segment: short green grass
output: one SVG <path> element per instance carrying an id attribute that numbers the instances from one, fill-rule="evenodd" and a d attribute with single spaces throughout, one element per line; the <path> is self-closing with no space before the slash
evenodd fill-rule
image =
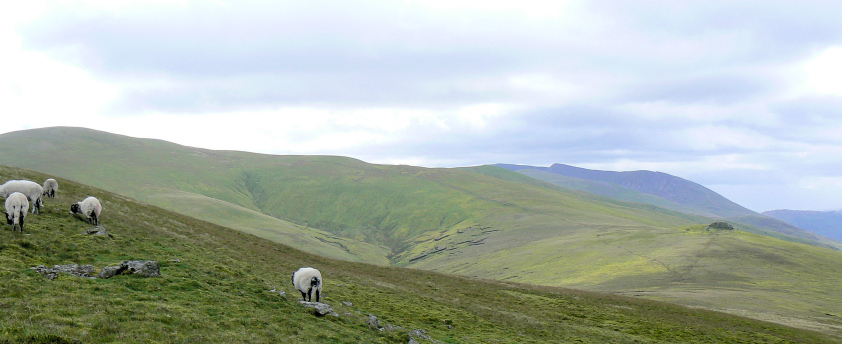
<path id="1" fill-rule="evenodd" d="M 61 188 L 57 199 L 47 199 L 42 215 L 28 215 L 25 234 L 11 232 L 7 226 L 0 230 L 0 343 L 106 343 L 193 343 L 200 342 L 241 343 L 408 343 L 408 330 L 423 329 L 433 338 L 446 343 L 676 343 L 841 343 L 838 337 L 725 314 L 621 296 L 462 277 L 419 270 L 363 264 L 317 256 L 244 233 L 140 203 L 98 189 L 59 179 Z M 76 263 L 108 266 L 129 259 L 154 259 L 162 264 L 161 278 L 120 276 L 105 280 L 61 276 L 50 281 L 29 268 L 33 266 Z M 335 307 L 341 317 L 318 317 L 296 303 L 298 295 L 289 284 L 289 273 L 301 266 L 319 267 L 325 278 L 324 300 Z M 89 236 L 83 232 L 91 226 L 68 212 L 69 204 L 88 195 L 95 195 L 103 201 L 102 223 L 115 237 L 111 238 Z M 0 179 L 22 178 L 41 181 L 48 176 L 0 166 Z M 364 321 L 369 313 L 378 316 L 382 323 L 400 326 L 403 330 L 383 331 L 369 328 Z M 286 299 L 271 290 L 279 287 L 287 292 Z"/>

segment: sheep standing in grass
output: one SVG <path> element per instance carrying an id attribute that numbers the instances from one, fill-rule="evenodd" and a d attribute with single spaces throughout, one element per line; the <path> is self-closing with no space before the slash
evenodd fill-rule
<path id="1" fill-rule="evenodd" d="M 301 292 L 303 301 L 306 301 L 309 296 L 309 301 L 312 301 L 313 294 L 315 294 L 316 302 L 319 302 L 322 285 L 322 277 L 319 270 L 309 267 L 305 267 L 298 270 L 292 274 L 292 283 L 297 290 Z"/>
<path id="2" fill-rule="evenodd" d="M 81 214 L 85 216 L 90 224 L 98 225 L 98 221 L 102 208 L 100 201 L 96 197 L 90 196 L 82 201 L 71 205 L 71 214 Z"/>
<path id="3" fill-rule="evenodd" d="M 23 230 L 24 222 L 29 206 L 29 202 L 26 195 L 19 192 L 15 192 L 6 197 L 5 208 L 7 223 L 13 226 L 13 232 L 15 228 L 19 228 L 22 234 Z"/>
<path id="4" fill-rule="evenodd" d="M 58 189 L 58 184 L 56 180 L 51 178 L 45 181 L 43 185 L 43 195 L 48 197 L 50 198 L 54 198 L 56 193 Z"/>
<path id="5" fill-rule="evenodd" d="M 42 204 L 43 187 L 36 182 L 25 180 L 11 180 L 0 186 L 0 194 L 2 194 L 4 198 L 15 192 L 19 192 L 27 196 L 31 205 L 33 214 L 38 213 L 39 215 Z"/>

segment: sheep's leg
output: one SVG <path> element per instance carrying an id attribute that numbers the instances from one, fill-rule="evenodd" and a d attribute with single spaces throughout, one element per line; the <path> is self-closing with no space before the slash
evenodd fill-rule
<path id="1" fill-rule="evenodd" d="M 316 302 L 319 302 L 320 300 L 320 294 L 319 289 L 317 289 L 315 290 Z"/>
<path id="2" fill-rule="evenodd" d="M 22 211 L 20 211 L 19 214 L 19 224 L 21 233 L 23 233 L 24 219 L 25 219 L 24 217 L 25 213 Z"/>
<path id="3" fill-rule="evenodd" d="M 306 296 L 308 295 L 302 291 L 300 291 L 302 295 L 302 299 L 303 301 L 307 301 Z"/>

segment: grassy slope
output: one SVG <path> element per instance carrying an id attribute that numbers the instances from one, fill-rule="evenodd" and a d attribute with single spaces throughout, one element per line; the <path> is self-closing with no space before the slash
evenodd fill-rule
<path id="1" fill-rule="evenodd" d="M 277 240 L 292 243 L 338 258 L 350 253 L 370 261 L 385 262 L 386 254 L 397 265 L 513 281 L 627 293 L 772 319 L 781 322 L 839 334 L 840 284 L 836 277 L 826 278 L 821 271 L 840 271 L 840 252 L 795 246 L 794 251 L 804 250 L 801 265 L 784 259 L 766 269 L 762 258 L 789 244 L 769 238 L 733 241 L 736 248 L 759 251 L 740 274 L 732 273 L 731 251 L 706 256 L 711 236 L 682 229 L 702 220 L 693 216 L 566 191 L 504 169 L 488 167 L 461 169 L 429 169 L 416 167 L 373 165 L 349 158 L 309 156 L 278 156 L 202 150 L 151 140 L 141 140 L 82 130 L 59 128 L 51 128 L 46 135 L 31 142 L 32 152 L 17 156 L 0 142 L 0 159 L 123 192 L 141 200 Z M 741 276 L 769 280 L 777 289 L 764 289 L 753 283 L 734 284 L 727 278 L 705 278 L 705 276 Z M 79 147 L 74 153 L 53 158 L 59 147 Z M 91 147 L 110 152 L 104 160 Z M 803 281 L 813 287 L 803 289 L 794 281 Z M 822 268 L 802 270 L 802 264 Z M 223 207 L 222 200 L 240 207 Z M 749 302 L 742 296 L 751 294 L 755 302 Z M 362 240 L 371 240 L 379 245 L 364 244 Z M 305 225 L 325 230 L 318 233 Z M 694 277 L 683 282 L 680 277 Z M 237 211 L 229 215 L 224 209 Z M 258 211 L 275 217 L 261 216 Z"/>
<path id="2" fill-rule="evenodd" d="M 401 268 L 388 268 L 319 257 L 250 235 L 138 203 L 104 191 L 59 179 L 62 188 L 56 200 L 47 200 L 42 215 L 29 215 L 26 234 L 14 233 L 4 227 L 0 234 L 0 342 L 59 343 L 75 342 L 262 342 L 407 343 L 409 329 L 425 329 L 434 339 L 449 342 L 541 343 L 545 342 L 618 343 L 649 343 L 672 342 L 697 343 L 841 343 L 840 338 L 715 312 L 687 308 L 659 302 L 564 289 L 488 281 Z M 86 279 L 63 275 L 51 281 L 31 270 L 30 266 L 76 263 L 103 267 L 128 259 L 154 259 L 162 263 L 162 278 L 119 276 L 108 280 Z M 325 301 L 333 305 L 342 316 L 318 318 L 294 302 L 297 297 L 289 284 L 289 273 L 304 264 L 320 268 L 325 278 Z M 67 203 L 95 194 L 104 204 L 102 222 L 115 238 L 83 235 L 88 224 L 66 213 Z M 401 326 L 403 330 L 381 332 L 365 325 L 366 314 L 375 314 L 385 323 Z M 43 174 L 0 167 L 0 178 L 45 179 Z M 269 290 L 279 286 L 290 295 L 286 299 Z"/>
<path id="3" fill-rule="evenodd" d="M 26 131 L 4 134 L 0 140 L 0 163 L 42 171 L 92 185 L 188 215 L 270 239 L 315 250 L 326 256 L 342 259 L 359 260 L 377 264 L 388 264 L 388 248 L 351 239 L 336 237 L 327 232 L 301 226 L 262 214 L 246 184 L 245 168 L 268 163 L 271 167 L 285 162 L 267 160 L 265 155 L 207 150 L 181 146 L 163 141 L 125 137 L 87 129 L 59 127 L 39 130 L 35 136 Z"/>

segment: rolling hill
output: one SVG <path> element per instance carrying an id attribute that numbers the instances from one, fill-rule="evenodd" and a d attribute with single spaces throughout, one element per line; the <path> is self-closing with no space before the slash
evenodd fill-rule
<path id="1" fill-rule="evenodd" d="M 240 343 L 407 343 L 412 338 L 419 342 L 471 343 L 478 342 L 515 343 L 571 342 L 584 343 L 731 343 L 741 341 L 757 343 L 842 343 L 839 337 L 726 314 L 629 297 L 454 276 L 420 270 L 378 266 L 326 258 L 132 200 L 128 198 L 59 178 L 60 191 L 56 199 L 48 199 L 40 215 L 28 215 L 24 234 L 0 228 L 0 343 L 160 343 L 215 342 Z M 31 268 L 40 265 L 90 264 L 96 270 L 130 259 L 153 260 L 160 262 L 161 277 L 118 276 L 108 279 L 94 279 L 61 274 L 52 280 Z M 337 316 L 316 316 L 309 308 L 299 305 L 297 293 L 289 283 L 289 273 L 306 264 L 320 268 L 325 279 L 323 299 L 337 311 Z M 67 213 L 67 204 L 93 194 L 103 202 L 102 225 L 112 237 L 85 234 L 91 225 Z M 45 180 L 46 174 L 0 166 L 0 179 Z M 379 328 L 368 325 L 372 315 L 379 319 Z"/>
<path id="2" fill-rule="evenodd" d="M 842 211 L 807 211 L 785 210 L 764 211 L 763 215 L 769 216 L 825 237 L 831 238 L 842 242 Z"/>
<path id="3" fill-rule="evenodd" d="M 333 258 L 445 272 L 500 281 L 567 287 L 654 299 L 748 316 L 839 335 L 842 328 L 842 282 L 842 252 L 778 239 L 741 230 L 725 231 L 705 227 L 716 219 L 634 202 L 622 201 L 562 187 L 495 166 L 444 169 L 369 164 L 352 158 L 324 156 L 281 156 L 192 148 L 157 140 L 139 139 L 79 128 L 47 128 L 0 135 L 0 163 L 22 167 L 104 188 L 160 207 Z"/>
<path id="4" fill-rule="evenodd" d="M 498 164 L 496 166 L 515 171 L 534 178 L 567 188 L 584 191 L 614 199 L 628 202 L 648 204 L 661 208 L 685 213 L 724 219 L 742 224 L 742 229 L 760 234 L 772 236 L 786 240 L 842 249 L 842 243 L 821 236 L 775 218 L 754 212 L 735 203 L 703 186 L 688 180 L 661 172 L 645 171 L 627 171 L 623 172 L 592 170 L 561 164 L 554 164 L 549 167 L 540 167 L 524 165 Z"/>

